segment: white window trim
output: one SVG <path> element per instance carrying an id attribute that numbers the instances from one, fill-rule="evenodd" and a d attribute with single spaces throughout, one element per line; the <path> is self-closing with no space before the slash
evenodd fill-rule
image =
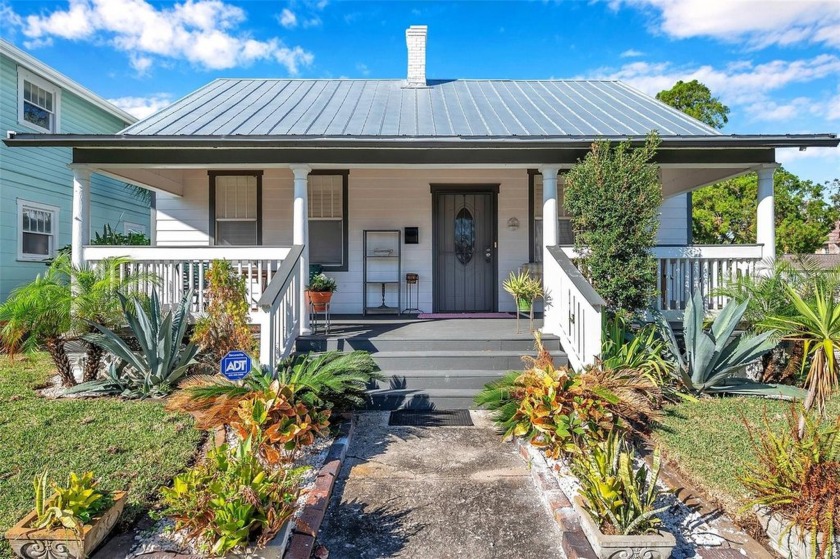
<path id="1" fill-rule="evenodd" d="M 147 236 L 147 227 L 144 225 L 132 222 L 124 221 L 123 232 L 127 235 L 133 231 L 136 233 L 140 233 Z"/>
<path id="2" fill-rule="evenodd" d="M 61 90 L 58 86 L 19 66 L 18 69 L 18 97 L 17 101 L 18 109 L 18 122 L 20 125 L 39 132 L 54 133 L 60 133 L 60 126 Z M 54 115 L 53 130 L 49 130 L 36 125 L 24 119 L 24 81 L 27 81 L 53 94 Z"/>
<path id="3" fill-rule="evenodd" d="M 59 228 L 60 208 L 58 207 L 30 201 L 17 198 L 16 228 L 17 232 L 17 261 L 38 262 L 50 259 L 55 257 L 59 240 Z M 23 249 L 22 211 L 25 207 L 43 211 L 48 211 L 53 213 L 53 224 L 52 241 L 49 254 L 45 256 L 41 255 L 24 254 Z"/>

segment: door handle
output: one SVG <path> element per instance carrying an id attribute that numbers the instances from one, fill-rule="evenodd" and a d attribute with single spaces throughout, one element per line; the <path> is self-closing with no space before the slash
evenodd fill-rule
<path id="1" fill-rule="evenodd" d="M 485 259 L 488 263 L 492 261 L 492 248 L 488 246 L 485 250 Z"/>

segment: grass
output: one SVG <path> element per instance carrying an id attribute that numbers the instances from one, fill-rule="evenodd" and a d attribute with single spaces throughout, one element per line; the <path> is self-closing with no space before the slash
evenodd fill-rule
<path id="1" fill-rule="evenodd" d="M 194 429 L 191 417 L 167 412 L 160 401 L 122 401 L 117 399 L 51 400 L 40 398 L 33 389 L 47 381 L 54 369 L 46 354 L 35 354 L 12 362 L 0 355 L 0 474 L 0 535 L 32 508 L 32 477 L 48 467 L 51 480 L 64 482 L 70 471 L 93 471 L 102 488 L 128 490 L 128 501 L 123 517 L 124 524 L 135 520 L 155 502 L 158 487 L 167 483 L 191 461 L 203 435 Z M 11 557 L 11 551 L 4 538 L 0 538 L 0 557 Z"/>
<path id="2" fill-rule="evenodd" d="M 744 473 L 748 465 L 755 462 L 755 452 L 742 419 L 757 427 L 762 425 L 765 410 L 769 421 L 780 428 L 785 424 L 785 415 L 789 410 L 790 404 L 786 402 L 756 398 L 711 398 L 693 402 L 686 402 L 666 408 L 666 414 L 660 426 L 654 430 L 654 437 L 661 446 L 666 457 L 677 464 L 679 468 L 693 484 L 719 503 L 729 515 L 735 518 L 743 518 L 742 503 L 747 494 L 738 481 L 738 476 Z M 840 396 L 835 396 L 828 403 L 826 413 L 829 417 L 836 417 L 840 412 Z"/>

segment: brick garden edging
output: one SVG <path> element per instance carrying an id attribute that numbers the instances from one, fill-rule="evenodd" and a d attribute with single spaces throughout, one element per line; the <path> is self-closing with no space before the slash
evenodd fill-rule
<path id="1" fill-rule="evenodd" d="M 330 447 L 325 462 L 319 471 L 314 485 L 309 492 L 301 514 L 297 519 L 290 538 L 284 559 L 308 559 L 313 552 L 315 541 L 328 506 L 335 483 L 339 473 L 352 437 L 356 420 L 354 414 L 349 420 L 342 424 L 335 440 Z"/>
<path id="2" fill-rule="evenodd" d="M 515 439 L 519 455 L 528 463 L 531 475 L 541 495 L 542 499 L 561 531 L 561 546 L 569 559 L 598 559 L 580 526 L 577 514 L 573 507 L 569 497 L 564 493 L 541 452 L 522 439 Z"/>

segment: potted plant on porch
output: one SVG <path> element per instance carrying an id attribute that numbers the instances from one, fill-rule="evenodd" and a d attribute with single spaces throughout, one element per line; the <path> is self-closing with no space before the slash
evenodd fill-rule
<path id="1" fill-rule="evenodd" d="M 533 301 L 543 295 L 542 283 L 526 270 L 518 273 L 511 272 L 509 278 L 503 282 L 503 288 L 514 297 L 519 311 L 528 312 L 532 309 Z"/>
<path id="2" fill-rule="evenodd" d="M 91 471 L 79 476 L 71 472 L 66 486 L 52 485 L 55 493 L 47 499 L 47 470 L 34 478 L 34 510 L 25 516 L 13 527 L 7 531 L 6 536 L 14 552 L 20 557 L 26 559 L 39 559 L 57 557 L 64 559 L 84 559 L 101 543 L 116 523 L 124 507 L 126 493 L 121 491 L 110 493 L 98 490 Z"/>
<path id="3" fill-rule="evenodd" d="M 668 559 L 677 544 L 673 534 L 659 530 L 661 521 L 657 516 L 669 507 L 655 508 L 655 503 L 661 492 L 657 485 L 660 464 L 659 451 L 654 452 L 653 467 L 649 470 L 643 465 L 634 471 L 633 464 L 634 454 L 622 437 L 613 430 L 606 441 L 592 444 L 588 451 L 576 457 L 572 464 L 572 470 L 580 482 L 580 494 L 573 500 L 573 505 L 580 518 L 580 524 L 596 555 L 601 559 L 620 557 L 645 557 L 651 559 Z"/>
<path id="4" fill-rule="evenodd" d="M 315 312 L 324 312 L 326 309 L 326 305 L 330 302 L 332 295 L 337 289 L 337 283 L 335 279 L 329 277 L 322 273 L 319 273 L 311 277 L 310 283 L 306 288 L 306 297 L 307 303 L 312 304 Z"/>

